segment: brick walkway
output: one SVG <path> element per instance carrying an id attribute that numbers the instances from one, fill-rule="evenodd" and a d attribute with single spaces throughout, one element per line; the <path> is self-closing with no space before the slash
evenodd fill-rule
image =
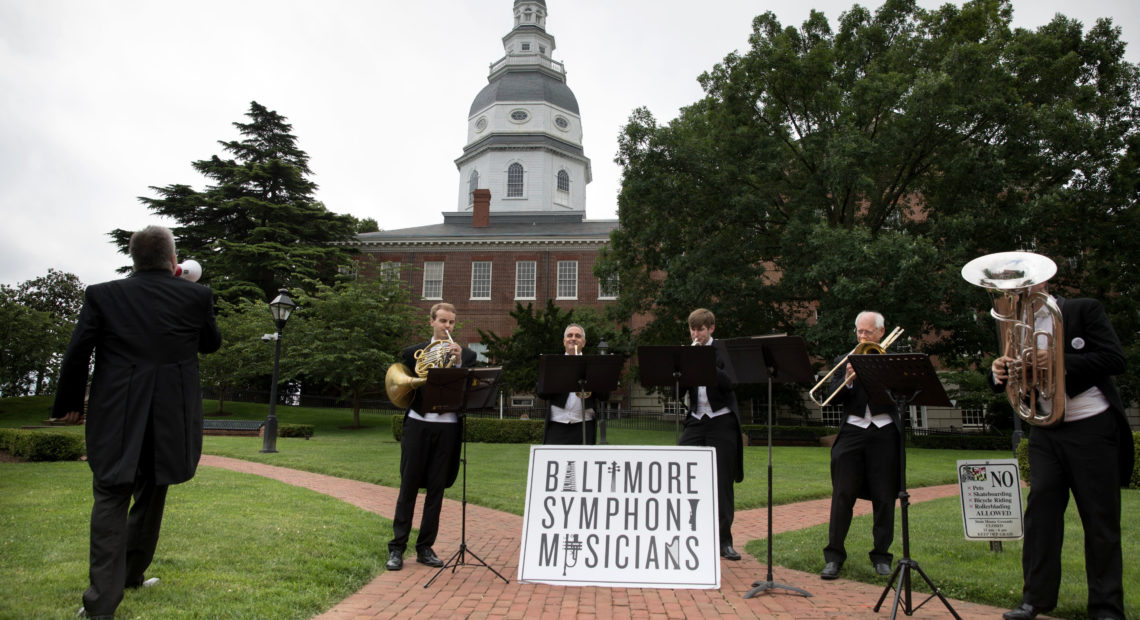
<path id="1" fill-rule="evenodd" d="M 837 619 L 890 618 L 893 592 L 878 613 L 872 611 L 884 587 L 845 580 L 823 581 L 817 575 L 774 566 L 774 582 L 804 589 L 812 594 L 810 598 L 785 590 L 763 593 L 751 599 L 742 598 L 755 581 L 767 578 L 765 561 L 746 554 L 740 562 L 723 561 L 720 590 L 633 588 L 569 587 L 516 583 L 522 517 L 468 504 L 467 509 L 467 549 L 511 581 L 505 583 L 469 556 L 465 565 L 444 570 L 428 588 L 423 585 L 438 572 L 407 557 L 403 571 L 384 573 L 322 615 L 322 619 L 336 620 L 408 617 L 550 619 L 567 618 L 707 618 Z M 224 457 L 203 455 L 201 464 L 269 478 L 329 495 L 388 518 L 393 514 L 398 489 Z M 777 533 L 824 523 L 828 520 L 829 499 L 773 507 L 773 530 Z M 442 528 L 434 550 L 445 561 L 459 548 L 461 504 L 445 499 L 441 518 Z M 737 511 L 733 528 L 739 551 L 745 541 L 764 538 L 767 533 L 767 509 Z M 952 600 L 951 604 L 962 618 L 998 618 L 1005 609 Z M 957 484 L 910 490 L 912 503 L 958 494 Z M 938 599 L 932 599 L 910 617 L 919 618 L 945 618 L 951 615 Z M 856 515 L 870 513 L 870 503 L 859 500 Z M 919 603 L 929 595 L 914 591 L 913 604 Z M 423 499 L 417 502 L 416 523 Z M 900 606 L 898 617 L 905 617 Z"/>

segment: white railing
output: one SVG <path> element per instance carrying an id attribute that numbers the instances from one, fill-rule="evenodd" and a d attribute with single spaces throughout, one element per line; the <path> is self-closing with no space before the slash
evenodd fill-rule
<path id="1" fill-rule="evenodd" d="M 489 73 L 493 74 L 509 66 L 528 65 L 537 65 L 551 70 L 560 74 L 565 74 L 564 64 L 543 56 L 537 53 L 523 53 L 521 54 L 514 54 L 506 56 L 491 64 Z"/>

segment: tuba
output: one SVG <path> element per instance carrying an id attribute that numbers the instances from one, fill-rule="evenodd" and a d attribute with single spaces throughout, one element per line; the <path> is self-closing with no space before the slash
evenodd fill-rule
<path id="1" fill-rule="evenodd" d="M 385 378 L 385 389 L 389 399 L 397 408 L 404 409 L 409 406 L 414 397 L 414 391 L 426 383 L 428 372 L 434 368 L 448 368 L 453 366 L 455 361 L 450 354 L 450 346 L 453 342 L 449 332 L 447 332 L 448 339 L 435 341 L 423 349 L 415 351 L 414 358 L 416 360 L 414 372 L 404 364 L 399 362 L 393 364 L 388 368 Z"/>
<path id="2" fill-rule="evenodd" d="M 1065 399 L 1063 335 L 1063 326 L 1060 310 L 1047 293 L 1030 291 L 1033 286 L 1045 282 L 1057 272 L 1056 264 L 1048 257 L 1028 252 L 1003 252 L 982 256 L 971 261 L 961 269 L 962 277 L 970 283 L 986 288 L 992 299 L 991 315 L 996 321 L 1002 354 L 1015 360 L 1010 366 L 1006 386 L 1007 397 L 1016 414 L 1028 423 L 1040 426 L 1053 426 L 1064 417 Z M 1036 315 L 1044 311 L 1052 321 L 1052 332 L 1036 329 Z M 1045 364 L 1033 364 L 1038 349 L 1046 350 Z M 1051 407 L 1042 408 L 1042 400 L 1051 403 Z"/>

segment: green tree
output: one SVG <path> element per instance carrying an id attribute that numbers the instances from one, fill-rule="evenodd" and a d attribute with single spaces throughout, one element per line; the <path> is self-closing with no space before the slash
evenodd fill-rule
<path id="1" fill-rule="evenodd" d="M 159 197 L 140 197 L 140 201 L 154 214 L 172 219 L 180 257 L 197 259 L 204 267 L 203 283 L 212 285 L 219 297 L 233 301 L 241 297 L 261 302 L 272 298 L 280 287 L 293 288 L 309 281 L 333 283 L 340 268 L 348 266 L 350 251 L 336 243 L 350 240 L 358 223 L 352 216 L 334 214 L 313 198 L 317 185 L 310 180 L 309 156 L 298 147 L 286 118 L 254 101 L 250 106 L 248 123 L 233 122 L 243 139 L 218 142 L 232 158 L 213 157 L 193 162 L 192 167 L 213 183 L 201 191 L 182 184 L 151 188 Z M 125 254 L 131 231 L 117 229 L 109 233 Z"/>
<path id="2" fill-rule="evenodd" d="M 44 371 L 46 360 L 60 351 L 52 340 L 43 336 L 53 333 L 54 321 L 50 313 L 33 309 L 19 302 L 10 288 L 0 286 L 0 395 L 7 397 L 31 395 L 35 389 L 35 378 Z"/>
<path id="3" fill-rule="evenodd" d="M 271 380 L 273 349 L 263 341 L 262 336 L 267 333 L 274 333 L 275 328 L 271 314 L 265 303 L 241 300 L 233 304 L 223 301 L 219 302 L 217 310 L 217 322 L 222 335 L 222 347 L 214 353 L 198 357 L 202 385 L 213 389 L 217 395 L 217 415 L 225 414 L 224 403 L 234 391 L 247 388 L 265 390 Z"/>
<path id="4" fill-rule="evenodd" d="M 50 394 L 54 392 L 54 378 L 58 376 L 59 366 L 84 299 L 84 286 L 76 275 L 49 269 L 47 274 L 21 283 L 13 289 L 0 284 L 0 293 L 4 298 L 7 317 L 13 324 L 5 325 L 5 372 L 12 372 L 4 393 L 35 394 Z M 18 382 L 12 383 L 17 375 L 24 377 Z M 28 311 L 17 309 L 14 305 L 21 306 Z"/>
<path id="5" fill-rule="evenodd" d="M 399 351 L 413 338 L 415 329 L 420 323 L 421 311 L 412 305 L 409 293 L 398 281 L 381 279 L 374 281 L 355 280 L 330 286 L 320 285 L 313 294 L 298 293 L 299 307 L 289 322 L 282 360 L 287 375 L 301 380 L 307 388 L 332 389 L 342 400 L 352 403 L 354 426 L 360 427 L 359 410 L 362 397 L 383 391 L 385 374 L 390 365 L 399 361 Z"/>
<path id="6" fill-rule="evenodd" d="M 857 4 L 841 15 L 834 33 L 824 15 L 814 10 L 800 28 L 783 27 L 771 12 L 755 17 L 749 51 L 731 54 L 699 79 L 707 95 L 661 126 L 647 110 L 635 110 L 621 136 L 617 160 L 624 168 L 619 205 L 620 225 L 595 270 L 602 277 L 617 275 L 623 286 L 615 314 L 652 313 L 655 319 L 640 337 L 650 342 L 672 341 L 688 310 L 701 305 L 716 311 L 719 331 L 744 335 L 790 330 L 805 336 L 812 351 L 827 359 L 852 347 L 850 328 L 857 311 L 876 308 L 907 331 L 900 345 L 942 355 L 943 362 L 969 364 L 996 347 L 986 293 L 960 279 L 959 268 L 978 254 L 1026 248 L 1051 256 L 1062 267 L 1055 286 L 1105 298 L 1135 287 L 1136 275 L 1120 273 L 1120 243 L 1109 233 L 1135 221 L 1135 197 L 1124 199 L 1134 175 L 1119 160 L 1136 138 L 1137 68 L 1123 60 L 1119 30 L 1103 19 L 1083 34 L 1080 24 L 1061 16 L 1035 31 L 1011 29 L 1012 5 L 1006 0 L 979 0 L 926 12 L 910 0 L 888 0 L 874 14 Z"/>
<path id="7" fill-rule="evenodd" d="M 492 364 L 501 366 L 503 370 L 500 380 L 500 387 L 507 393 L 532 393 L 537 385 L 539 357 L 544 354 L 560 354 L 564 352 L 562 341 L 565 328 L 571 323 L 579 323 L 586 330 L 586 344 L 584 353 L 595 354 L 598 341 L 606 340 L 612 353 L 628 353 L 630 340 L 628 330 L 616 331 L 611 323 L 590 308 L 575 308 L 565 311 L 548 298 L 545 308 L 536 310 L 530 302 L 525 306 L 518 302 L 510 315 L 517 322 L 514 331 L 508 336 L 500 336 L 492 332 L 479 331 L 481 341 L 488 346 L 487 355 Z"/>

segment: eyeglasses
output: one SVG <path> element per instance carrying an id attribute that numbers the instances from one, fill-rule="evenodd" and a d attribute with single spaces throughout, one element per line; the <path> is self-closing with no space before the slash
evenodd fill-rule
<path id="1" fill-rule="evenodd" d="M 881 331 L 881 329 L 877 328 L 872 330 L 856 329 L 855 332 L 856 334 L 861 336 L 866 335 L 872 335 Z"/>

